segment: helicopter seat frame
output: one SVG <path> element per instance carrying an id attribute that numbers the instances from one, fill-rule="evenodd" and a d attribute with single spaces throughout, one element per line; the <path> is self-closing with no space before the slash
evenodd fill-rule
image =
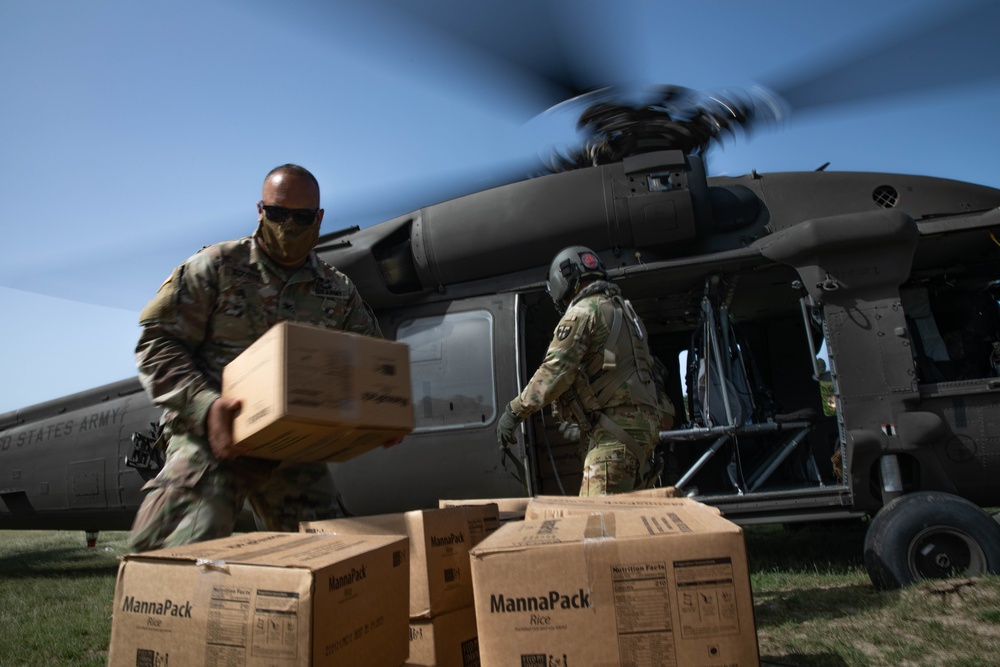
<path id="1" fill-rule="evenodd" d="M 712 443 L 673 485 L 683 490 L 695 476 L 727 443 L 732 442 L 738 450 L 740 436 L 757 436 L 782 434 L 782 439 L 748 476 L 739 475 L 737 470 L 729 469 L 730 478 L 737 493 L 753 492 L 759 489 L 798 446 L 805 441 L 812 429 L 812 421 L 771 421 L 763 423 L 734 426 L 719 426 L 704 428 L 696 427 L 659 432 L 660 442 L 700 442 L 712 439 Z M 811 478 L 816 480 L 817 485 L 822 486 L 812 452 L 808 449 L 806 463 Z"/>
<path id="2" fill-rule="evenodd" d="M 688 358 L 688 392 L 691 427 L 660 432 L 660 443 L 713 441 L 674 485 L 681 489 L 688 485 L 702 468 L 728 443 L 733 443 L 734 461 L 727 466 L 728 477 L 737 494 L 757 491 L 806 439 L 812 430 L 814 411 L 806 410 L 786 415 L 777 415 L 763 385 L 748 345 L 744 344 L 730 316 L 729 310 L 715 288 L 721 281 L 711 278 L 706 281 L 699 324 L 693 336 Z M 765 437 L 777 441 L 768 446 L 767 454 L 748 475 L 744 475 L 740 458 L 740 437 Z M 823 485 L 812 451 L 808 447 L 804 462 L 806 479 L 818 487 Z"/>

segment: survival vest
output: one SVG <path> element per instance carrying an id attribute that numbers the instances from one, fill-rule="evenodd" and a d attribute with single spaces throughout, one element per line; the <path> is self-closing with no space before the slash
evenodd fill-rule
<path id="1" fill-rule="evenodd" d="M 651 414 L 658 414 L 659 410 L 656 389 L 653 377 L 653 364 L 648 345 L 648 337 L 644 326 L 629 302 L 614 290 L 604 287 L 591 293 L 601 293 L 607 298 L 600 303 L 600 312 L 610 332 L 604 346 L 602 364 L 596 373 L 586 367 L 577 375 L 572 388 L 558 399 L 560 412 L 573 418 L 583 431 L 589 431 L 600 420 L 604 410 L 613 407 L 634 406 L 648 410 Z M 610 405 L 613 395 L 623 384 L 628 386 L 629 402 Z M 621 436 L 609 428 L 616 436 Z"/>

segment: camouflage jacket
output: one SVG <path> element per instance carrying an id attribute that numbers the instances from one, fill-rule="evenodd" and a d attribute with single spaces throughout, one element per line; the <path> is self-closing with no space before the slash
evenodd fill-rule
<path id="1" fill-rule="evenodd" d="M 297 321 L 369 335 L 382 336 L 376 320 L 349 278 L 311 253 L 305 264 L 297 269 L 284 269 L 271 261 L 251 236 L 205 247 L 177 268 L 139 316 L 143 328 L 136 350 L 139 379 L 155 404 L 165 409 L 164 421 L 170 423 L 172 434 L 188 432 L 195 436 L 204 436 L 204 421 L 211 403 L 220 396 L 222 368 L 279 321 Z"/>
<path id="2" fill-rule="evenodd" d="M 523 419 L 559 398 L 571 388 L 580 373 L 585 374 L 589 382 L 603 373 L 604 349 L 610 333 L 609 326 L 601 312 L 601 303 L 621 294 L 617 285 L 604 281 L 595 281 L 584 287 L 572 301 L 556 327 L 544 360 L 519 396 L 511 401 L 510 407 L 514 414 Z M 634 405 L 628 386 L 624 382 L 613 393 L 602 408 Z M 653 363 L 647 358 L 645 362 L 647 369 Z"/>

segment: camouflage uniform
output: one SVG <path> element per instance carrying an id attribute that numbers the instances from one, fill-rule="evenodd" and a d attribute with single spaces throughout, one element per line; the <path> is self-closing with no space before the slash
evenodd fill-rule
<path id="1" fill-rule="evenodd" d="M 621 295 L 618 287 L 606 281 L 598 280 L 585 285 L 572 301 L 557 326 L 544 360 L 520 395 L 511 401 L 510 410 L 521 420 L 552 402 L 557 401 L 562 420 L 576 419 L 581 427 L 581 445 L 585 455 L 580 496 L 590 496 L 631 491 L 639 481 L 641 469 L 652 453 L 657 441 L 659 420 L 651 371 L 652 363 L 645 341 L 635 347 L 635 372 L 615 387 L 606 402 L 583 407 L 585 414 L 571 415 L 574 395 L 581 392 L 581 379 L 593 384 L 606 372 L 605 348 L 609 338 L 611 324 L 602 313 L 602 306 Z M 633 442 L 633 446 L 623 442 L 621 436 L 611 431 L 621 429 Z M 629 385 L 636 382 L 641 386 L 639 391 Z"/>
<path id="2" fill-rule="evenodd" d="M 331 474 L 325 464 L 281 463 L 246 457 L 224 462 L 213 457 L 204 426 L 209 407 L 220 396 L 222 368 L 279 321 L 297 321 L 369 335 L 382 336 L 374 317 L 349 279 L 311 253 L 305 263 L 297 269 L 286 269 L 272 262 L 251 236 L 206 247 L 177 268 L 139 317 L 143 330 L 136 351 L 140 380 L 155 404 L 165 408 L 163 420 L 168 440 L 165 465 L 157 477 L 143 487 L 149 491 L 134 521 L 129 545 L 136 551 L 175 546 L 230 535 L 246 499 L 266 530 L 297 531 L 299 521 L 335 517 L 340 511 Z"/>

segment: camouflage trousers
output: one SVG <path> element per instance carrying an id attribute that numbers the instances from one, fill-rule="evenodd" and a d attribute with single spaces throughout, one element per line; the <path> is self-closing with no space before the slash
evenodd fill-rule
<path id="1" fill-rule="evenodd" d="M 325 464 L 281 463 L 245 458 L 225 463 L 218 462 L 210 453 L 207 443 L 192 437 L 171 437 L 164 468 L 142 488 L 148 492 L 135 518 L 129 540 L 129 549 L 134 552 L 173 547 L 231 535 L 244 504 L 249 501 L 260 527 L 271 531 L 296 532 L 300 521 L 330 519 L 342 515 L 332 475 Z"/>
<path id="2" fill-rule="evenodd" d="M 591 431 L 582 435 L 586 450 L 580 496 L 597 496 L 628 492 L 634 490 L 641 480 L 641 475 L 656 446 L 659 429 L 657 418 L 643 411 L 617 411 L 610 419 L 645 450 L 642 460 L 625 444 L 598 422 Z"/>

